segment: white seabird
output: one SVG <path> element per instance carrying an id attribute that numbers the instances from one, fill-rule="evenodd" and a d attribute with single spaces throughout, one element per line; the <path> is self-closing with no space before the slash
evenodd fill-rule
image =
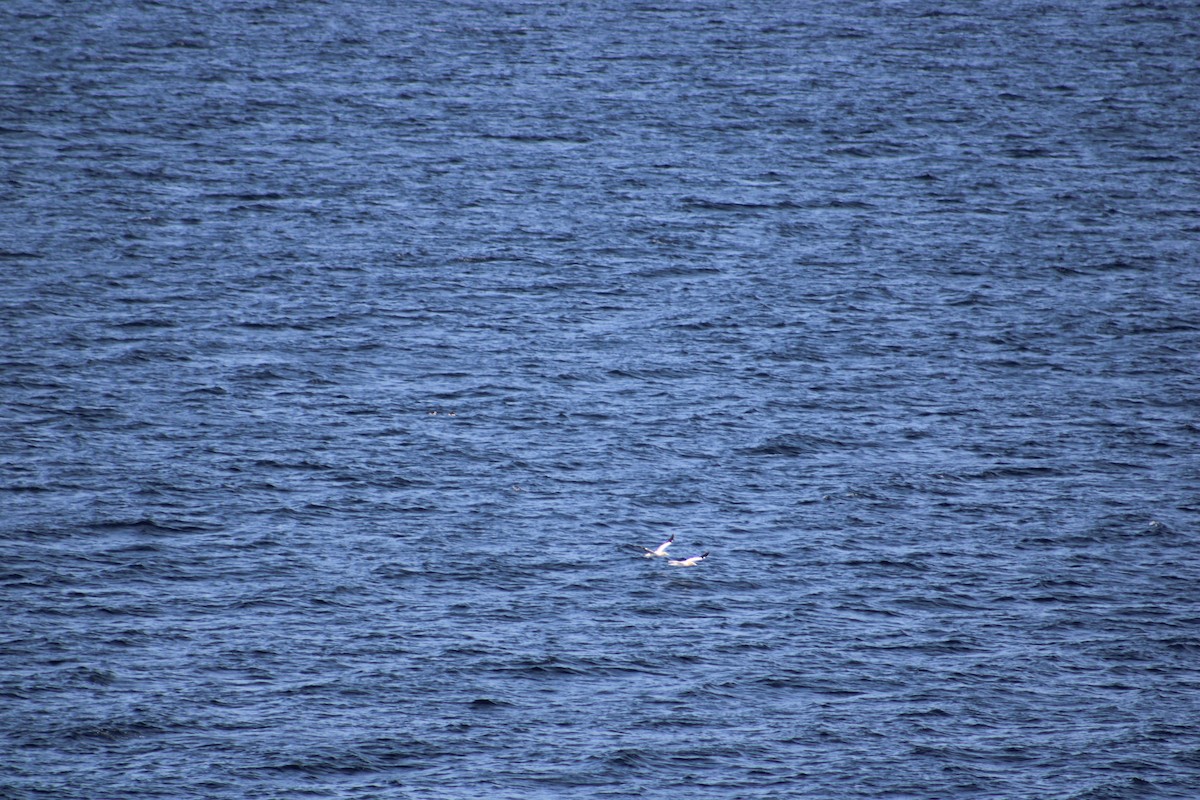
<path id="1" fill-rule="evenodd" d="M 654 549 L 643 547 L 641 548 L 646 552 L 642 555 L 647 558 L 664 557 L 668 556 L 667 550 L 673 542 L 675 537 L 673 533 L 669 538 Z"/>
<path id="2" fill-rule="evenodd" d="M 701 555 L 693 556 L 685 559 L 675 560 L 668 560 L 668 566 L 687 567 L 696 566 L 698 563 L 708 557 L 709 553 L 706 552 Z"/>

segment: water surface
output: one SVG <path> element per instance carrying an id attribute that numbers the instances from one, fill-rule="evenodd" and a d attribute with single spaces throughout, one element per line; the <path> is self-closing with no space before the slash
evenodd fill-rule
<path id="1" fill-rule="evenodd" d="M 1191 2 L 588 2 L 61 4 L 17 0 L 0 8 L 0 261 L 0 579 L 6 612 L 0 626 L 0 796 L 18 798 L 1090 798 L 1192 798 L 1200 781 L 1199 363 L 1200 20 Z M 712 554 L 690 570 L 639 556 L 674 532 L 676 555 Z"/>

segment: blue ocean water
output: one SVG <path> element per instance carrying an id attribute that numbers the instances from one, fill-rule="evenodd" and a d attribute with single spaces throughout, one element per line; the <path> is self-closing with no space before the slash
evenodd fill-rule
<path id="1" fill-rule="evenodd" d="M 1200 790 L 1200 180 L 1200 16 L 1193 2 L 505 1 L 196 2 L 11 0 L 0 6 L 0 591 L 0 798 L 1071 798 L 1195 798 Z M 673 534 L 673 555 L 711 554 L 690 569 L 640 555 Z"/>

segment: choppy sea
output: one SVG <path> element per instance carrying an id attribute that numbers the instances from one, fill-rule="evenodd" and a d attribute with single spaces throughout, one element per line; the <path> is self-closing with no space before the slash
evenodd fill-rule
<path id="1" fill-rule="evenodd" d="M 498 798 L 1093 800 L 1200 797 L 1200 18 L 1193 0 L 863 0 L 263 1 L 7 0 L 0 10 L 0 797 L 16 800 L 320 798 L 423 800 Z M 641 555 L 672 535 L 674 556 L 710 555 L 692 568 Z"/>

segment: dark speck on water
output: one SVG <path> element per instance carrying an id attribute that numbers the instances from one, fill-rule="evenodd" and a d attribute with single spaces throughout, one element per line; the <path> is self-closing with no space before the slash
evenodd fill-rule
<path id="1" fill-rule="evenodd" d="M 319 798 L 429 800 L 492 798 L 1091 800 L 1198 797 L 1200 758 L 1200 17 L 1192 0 L 818 2 L 814 0 L 189 2 L 0 3 L 0 797 L 18 800 Z M 672 558 L 710 554 L 690 569 L 641 556 L 675 533 Z"/>

